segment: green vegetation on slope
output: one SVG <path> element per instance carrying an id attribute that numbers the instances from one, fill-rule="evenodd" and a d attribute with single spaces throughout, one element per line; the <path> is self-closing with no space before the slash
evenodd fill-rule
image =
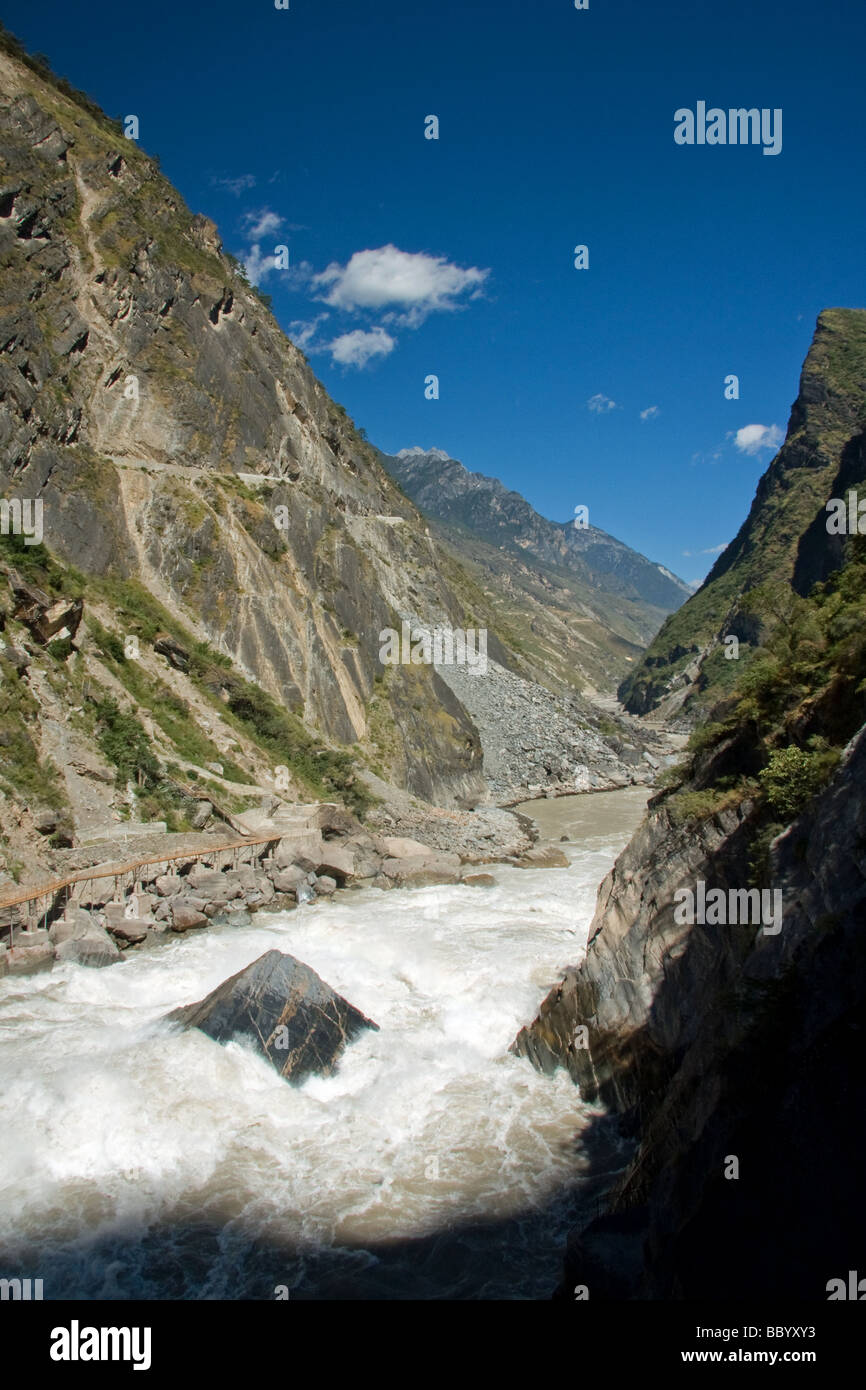
<path id="1" fill-rule="evenodd" d="M 672 687 L 680 673 L 710 647 L 701 664 L 701 675 L 691 699 L 695 713 L 705 712 L 724 690 L 738 681 L 737 663 L 726 661 L 722 650 L 712 644 L 730 633 L 741 635 L 740 671 L 775 624 L 775 614 L 760 601 L 769 584 L 791 582 L 801 540 L 815 518 L 822 516 L 838 472 L 842 452 L 866 421 L 866 310 L 833 309 L 822 312 L 803 370 L 801 388 L 784 446 L 760 482 L 750 514 L 699 590 L 665 622 L 639 664 L 620 687 L 619 696 L 634 714 L 653 709 Z"/>
<path id="2" fill-rule="evenodd" d="M 48 760 L 41 761 L 38 754 L 38 742 L 32 735 L 39 718 L 39 705 L 23 678 L 0 652 L 0 789 L 7 795 L 21 794 L 33 807 L 65 811 L 68 806 L 62 779 L 56 766 Z"/>
<path id="3" fill-rule="evenodd" d="M 191 636 L 138 581 L 85 576 L 56 560 L 44 546 L 25 546 L 19 536 L 0 536 L 0 558 L 52 597 L 84 595 L 89 602 L 100 601 L 112 612 L 113 628 L 108 628 L 89 613 L 84 622 L 105 666 L 123 685 L 137 706 L 149 713 L 181 758 L 202 765 L 219 760 L 228 779 L 243 783 L 248 778 L 241 767 L 227 759 L 197 725 L 195 711 L 164 682 L 125 654 L 125 640 L 133 637 L 150 646 L 160 634 L 169 634 L 189 656 L 188 678 L 219 715 L 249 738 L 272 766 L 284 766 L 312 799 L 340 799 L 357 814 L 363 814 L 375 799 L 358 777 L 351 753 L 323 745 L 298 719 L 255 685 L 234 672 L 229 659 Z M 104 754 L 117 769 L 120 785 L 133 780 L 169 820 L 177 820 L 179 801 L 139 720 L 112 700 L 96 696 L 80 676 L 66 676 L 67 684 L 76 694 L 71 704 L 83 704 L 85 726 L 94 733 Z M 34 797 L 50 808 L 64 804 L 61 781 L 55 769 L 40 764 L 26 726 L 38 719 L 38 705 L 26 686 L 11 669 L 0 687 L 0 713 L 8 715 L 2 724 L 15 730 L 6 747 L 0 746 L 0 774 L 11 790 Z M 65 651 L 55 653 L 62 663 Z"/>
<path id="4" fill-rule="evenodd" d="M 667 775 L 668 788 L 660 794 L 676 821 L 700 819 L 747 799 L 755 802 L 753 866 L 758 877 L 769 841 L 796 818 L 832 777 L 844 747 L 866 718 L 866 537 L 850 539 L 845 564 L 804 599 L 782 584 L 771 584 L 755 596 L 755 601 L 776 614 L 775 627 L 740 677 L 734 690 L 712 708 L 710 719 L 691 736 L 686 762 Z"/>

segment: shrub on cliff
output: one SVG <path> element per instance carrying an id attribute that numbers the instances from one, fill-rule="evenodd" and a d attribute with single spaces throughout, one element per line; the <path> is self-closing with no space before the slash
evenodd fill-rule
<path id="1" fill-rule="evenodd" d="M 758 775 L 770 808 L 786 822 L 793 820 L 808 802 L 826 783 L 839 758 L 839 751 L 828 747 L 826 740 L 815 737 L 809 750 L 790 745 L 770 751 L 768 766 Z"/>
<path id="2" fill-rule="evenodd" d="M 116 701 L 109 697 L 95 703 L 95 713 L 97 721 L 97 741 L 106 758 L 116 767 L 119 785 L 133 780 L 140 786 L 155 786 L 160 779 L 160 767 L 143 727 L 135 717 L 120 709 Z"/>

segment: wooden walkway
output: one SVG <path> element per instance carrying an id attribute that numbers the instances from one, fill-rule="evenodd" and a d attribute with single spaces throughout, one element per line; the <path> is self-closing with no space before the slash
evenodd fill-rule
<path id="1" fill-rule="evenodd" d="M 282 837 L 273 833 L 266 837 L 242 839 L 198 849 L 187 849 L 122 863 L 90 867 L 40 885 L 26 887 L 0 897 L 0 914 L 25 904 L 47 903 L 40 916 L 47 916 L 57 902 L 59 895 L 73 886 L 112 878 L 116 880 L 115 895 L 119 896 L 123 880 L 131 877 L 133 884 L 139 880 L 141 869 L 164 865 L 167 871 L 169 865 L 180 861 L 213 860 L 213 867 L 220 867 L 219 860 L 222 855 L 232 855 L 233 865 L 237 867 L 239 851 L 277 845 Z M 254 858 L 261 859 L 267 849 L 263 848 Z"/>

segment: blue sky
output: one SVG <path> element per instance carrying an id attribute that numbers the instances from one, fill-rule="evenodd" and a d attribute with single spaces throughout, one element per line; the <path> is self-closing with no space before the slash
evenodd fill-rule
<path id="1" fill-rule="evenodd" d="M 787 418 L 817 314 L 824 306 L 864 306 L 863 60 L 866 12 L 860 0 L 728 0 L 594 0 L 581 12 L 568 0 L 435 0 L 294 0 L 278 11 L 271 0 L 67 4 L 6 0 L 3 23 L 113 115 L 138 114 L 142 139 L 191 206 L 216 220 L 226 248 L 257 265 L 281 325 L 304 346 L 316 373 L 379 447 L 436 446 L 525 494 L 541 513 L 562 521 L 586 503 L 592 521 L 691 581 L 704 577 L 716 553 L 737 531 Z M 768 157 L 760 146 L 676 145 L 673 113 L 703 100 L 711 107 L 782 108 L 782 150 Z M 270 269 L 276 244 L 289 246 L 289 271 Z M 727 374 L 739 376 L 740 400 L 724 400 Z M 589 246 L 589 270 L 573 268 L 577 244 Z M 425 377 L 439 376 L 440 399 L 425 400 Z M 424 139 L 426 116 L 439 116 L 439 140 Z"/>

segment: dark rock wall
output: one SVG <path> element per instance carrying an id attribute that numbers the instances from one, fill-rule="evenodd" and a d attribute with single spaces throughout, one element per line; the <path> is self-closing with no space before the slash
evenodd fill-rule
<path id="1" fill-rule="evenodd" d="M 564 1064 L 587 1098 L 600 1098 L 617 1114 L 636 1145 L 633 1159 L 613 1193 L 609 1212 L 571 1239 L 564 1288 L 583 1282 L 600 1297 L 649 1299 L 765 1297 L 824 1299 L 827 1282 L 862 1264 L 866 1225 L 861 1187 L 866 1089 L 863 1062 L 866 992 L 866 794 L 866 731 L 860 730 L 828 790 L 772 846 L 769 880 L 783 895 L 784 919 L 778 935 L 750 926 L 677 926 L 673 919 L 673 891 L 700 878 L 720 888 L 744 883 L 748 806 L 716 817 L 691 836 L 671 826 L 663 806 L 652 813 L 602 886 L 585 962 L 552 991 L 534 1023 L 520 1033 L 514 1048 L 546 1071 Z M 573 1046 L 578 1026 L 588 1026 L 588 1049 Z M 724 1176 L 731 1156 L 739 1161 L 739 1178 Z"/>

